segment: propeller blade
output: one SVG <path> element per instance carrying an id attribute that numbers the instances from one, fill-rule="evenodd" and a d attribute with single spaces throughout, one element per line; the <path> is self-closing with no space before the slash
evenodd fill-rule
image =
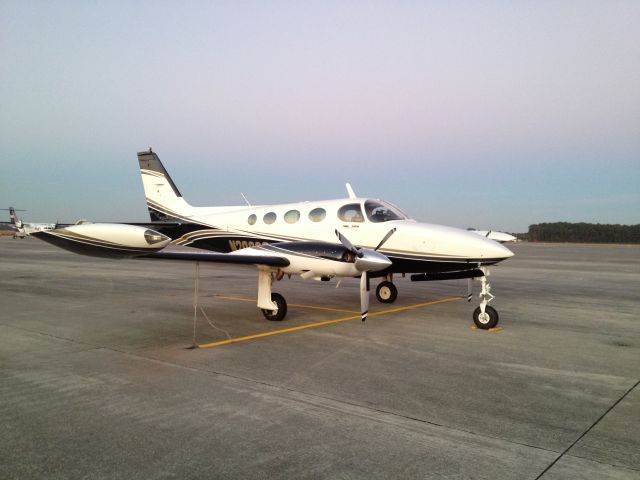
<path id="1" fill-rule="evenodd" d="M 369 295 L 367 273 L 365 272 L 361 273 L 360 288 L 361 312 L 362 323 L 366 320 L 368 314 L 369 302 Z"/>
<path id="2" fill-rule="evenodd" d="M 362 253 L 360 249 L 356 248 L 351 242 L 336 229 L 335 232 L 339 240 L 346 248 L 359 257 L 362 257 Z"/>
<path id="3" fill-rule="evenodd" d="M 390 230 L 380 242 L 377 247 L 375 247 L 374 251 L 376 251 L 383 246 L 392 235 L 396 232 L 396 228 L 394 228 Z"/>

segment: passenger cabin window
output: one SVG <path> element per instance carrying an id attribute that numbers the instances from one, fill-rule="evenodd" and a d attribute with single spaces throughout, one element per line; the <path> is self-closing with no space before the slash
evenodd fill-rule
<path id="1" fill-rule="evenodd" d="M 272 212 L 268 212 L 270 213 L 265 214 L 263 218 L 264 223 L 267 224 L 273 224 L 277 218 L 276 213 Z"/>
<path id="2" fill-rule="evenodd" d="M 300 216 L 300 212 L 296 210 L 291 210 L 285 213 L 284 217 L 285 221 L 290 224 L 296 223 L 299 220 Z"/>
<path id="3" fill-rule="evenodd" d="M 395 220 L 406 220 L 408 217 L 401 211 L 397 208 L 384 202 L 379 201 L 367 200 L 364 204 L 367 217 L 371 222 L 377 223 Z"/>
<path id="4" fill-rule="evenodd" d="M 255 224 L 257 220 L 257 216 L 254 214 L 253 214 L 248 217 L 248 223 L 249 225 L 253 225 Z"/>
<path id="5" fill-rule="evenodd" d="M 311 221 L 315 222 L 319 222 L 323 220 L 326 216 L 326 211 L 322 208 L 316 208 L 312 210 L 311 210 L 308 216 Z"/>
<path id="6" fill-rule="evenodd" d="M 363 216 L 360 204 L 355 203 L 342 206 L 338 211 L 338 216 L 340 220 L 347 222 L 364 222 L 364 216 Z"/>

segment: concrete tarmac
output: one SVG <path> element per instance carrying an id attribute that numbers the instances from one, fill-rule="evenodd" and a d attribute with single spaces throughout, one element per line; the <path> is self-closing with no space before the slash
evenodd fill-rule
<path id="1" fill-rule="evenodd" d="M 0 479 L 301 478 L 563 479 L 640 479 L 640 247 L 624 246 L 517 244 L 510 247 L 517 256 L 492 269 L 491 282 L 502 329 L 494 332 L 472 330 L 471 314 L 478 301 L 465 302 L 466 281 L 415 283 L 398 277 L 399 298 L 393 305 L 371 302 L 372 317 L 364 324 L 356 318 L 359 314 L 358 279 L 345 280 L 339 289 L 332 283 L 286 279 L 273 287 L 289 301 L 289 314 L 283 322 L 267 322 L 255 305 L 257 278 L 254 267 L 200 266 L 200 305 L 195 342 L 202 345 L 333 320 L 341 321 L 207 348 L 187 349 L 193 342 L 193 264 L 170 261 L 98 259 L 73 255 L 35 239 L 0 238 Z"/>

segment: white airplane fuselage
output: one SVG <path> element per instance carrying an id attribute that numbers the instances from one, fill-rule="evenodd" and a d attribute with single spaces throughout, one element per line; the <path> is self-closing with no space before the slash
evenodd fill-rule
<path id="1" fill-rule="evenodd" d="M 161 230 L 173 239 L 174 244 L 191 246 L 219 252 L 232 252 L 249 248 L 261 249 L 261 245 L 290 241 L 316 241 L 337 243 L 335 231 L 339 231 L 358 247 L 373 249 L 390 230 L 396 228 L 395 234 L 379 250 L 394 263 L 388 273 L 419 273 L 460 271 L 494 264 L 513 255 L 511 251 L 494 241 L 465 230 L 415 221 L 390 204 L 377 199 L 351 198 L 262 206 L 194 207 L 185 201 L 154 154 L 145 152 L 139 155 L 143 183 L 148 206 L 152 220 L 184 222 L 179 231 Z M 153 155 L 151 168 L 145 168 L 145 155 Z"/>

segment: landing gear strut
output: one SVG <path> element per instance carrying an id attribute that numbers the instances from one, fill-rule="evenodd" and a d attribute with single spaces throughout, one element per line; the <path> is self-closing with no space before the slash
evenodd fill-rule
<path id="1" fill-rule="evenodd" d="M 485 267 L 480 267 L 480 269 L 484 274 L 484 276 L 480 277 L 481 287 L 481 291 L 478 297 L 481 299 L 480 304 L 473 312 L 473 319 L 476 326 L 480 329 L 487 330 L 496 327 L 499 321 L 499 316 L 496 310 L 487 304 L 495 298 L 491 293 L 491 286 L 487 279 L 490 274 L 489 268 Z"/>
<path id="2" fill-rule="evenodd" d="M 277 293 L 271 293 L 272 277 L 271 270 L 259 268 L 258 271 L 258 298 L 257 305 L 261 310 L 266 319 L 273 321 L 280 321 L 284 319 L 287 313 L 287 304 L 283 296 Z"/>

